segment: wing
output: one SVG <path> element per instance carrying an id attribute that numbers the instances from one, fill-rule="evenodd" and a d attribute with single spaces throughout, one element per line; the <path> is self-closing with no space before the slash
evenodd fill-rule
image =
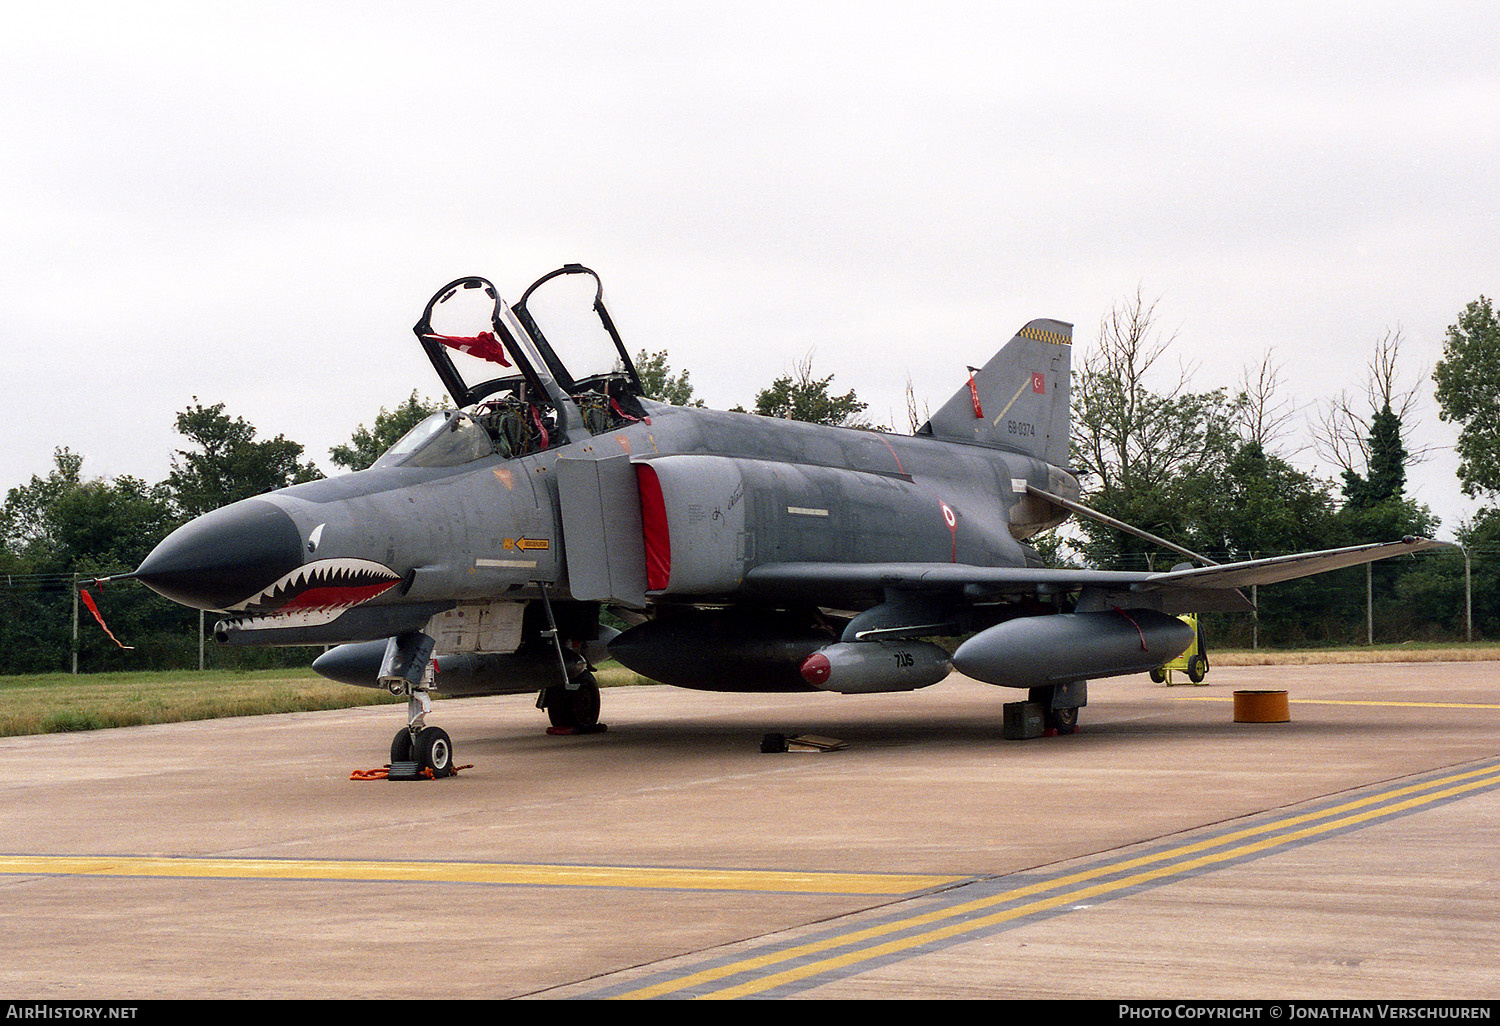
<path id="1" fill-rule="evenodd" d="M 853 564 L 797 562 L 763 564 L 746 572 L 746 585 L 785 595 L 841 597 L 887 591 L 916 592 L 960 592 L 971 601 L 1029 594 L 1044 595 L 1093 589 L 1104 606 L 1154 608 L 1167 613 L 1246 610 L 1254 608 L 1238 589 L 1289 580 L 1448 545 L 1428 539 L 1408 538 L 1402 540 L 1161 572 L 1139 572 L 979 566 L 939 563 L 875 563 Z"/>
<path id="2" fill-rule="evenodd" d="M 1155 576 L 1139 585 L 1141 591 L 1177 588 L 1206 589 L 1226 589 L 1276 583 L 1388 558 L 1393 556 L 1444 547 L 1451 544 L 1428 539 L 1408 537 L 1396 542 L 1378 543 L 1225 564 L 1177 570 Z"/>

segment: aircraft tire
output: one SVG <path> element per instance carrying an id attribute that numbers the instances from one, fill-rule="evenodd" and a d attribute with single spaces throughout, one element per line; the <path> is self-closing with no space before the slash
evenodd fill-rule
<path id="1" fill-rule="evenodd" d="M 1149 671 L 1149 678 L 1152 682 L 1160 684 L 1166 682 L 1166 674 L 1164 669 L 1160 668 L 1156 668 Z"/>
<path id="2" fill-rule="evenodd" d="M 1078 707 L 1068 707 L 1049 710 L 1046 717 L 1046 725 L 1050 728 L 1055 729 L 1059 735 L 1070 735 L 1077 732 L 1078 726 Z"/>
<path id="3" fill-rule="evenodd" d="M 573 721 L 571 705 L 565 689 L 562 685 L 553 685 L 546 688 L 545 697 L 545 706 L 549 721 L 553 728 L 562 729 L 568 729 L 577 726 Z"/>
<path id="4" fill-rule="evenodd" d="M 416 746 L 417 761 L 422 768 L 430 769 L 435 778 L 441 778 L 450 775 L 453 765 L 453 755 L 451 739 L 444 729 L 436 727 L 426 727 L 417 735 Z"/>
<path id="5" fill-rule="evenodd" d="M 552 685 L 547 690 L 546 707 L 551 725 L 556 728 L 589 728 L 597 725 L 600 711 L 600 691 L 593 674 L 586 672 L 579 677 L 579 686 L 571 691 L 562 685 Z"/>
<path id="6" fill-rule="evenodd" d="M 1207 670 L 1207 661 L 1202 655 L 1195 655 L 1190 657 L 1187 663 L 1187 674 L 1191 682 L 1195 684 L 1200 683 L 1204 680 Z"/>
<path id="7" fill-rule="evenodd" d="M 406 728 L 401 728 L 393 738 L 390 750 L 390 759 L 392 763 L 413 761 L 412 750 L 412 740 L 410 731 Z"/>

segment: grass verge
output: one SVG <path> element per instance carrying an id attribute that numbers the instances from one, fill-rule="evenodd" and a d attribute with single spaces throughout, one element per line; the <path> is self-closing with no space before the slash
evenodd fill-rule
<path id="1" fill-rule="evenodd" d="M 62 673 L 0 677 L 0 736 L 61 732 L 250 715 L 335 709 L 380 704 L 404 704 L 405 699 L 393 697 L 385 691 L 334 683 L 305 668 L 254 671 L 230 670 L 138 672 L 70 675 Z M 601 687 L 654 683 L 610 661 L 598 670 L 596 677 Z"/>
<path id="2" fill-rule="evenodd" d="M 54 674 L 0 677 L 0 736 L 71 731 L 273 713 L 319 710 L 404 701 L 379 690 L 352 687 L 331 682 L 304 668 L 254 671 L 226 670 L 113 673 L 80 675 Z"/>

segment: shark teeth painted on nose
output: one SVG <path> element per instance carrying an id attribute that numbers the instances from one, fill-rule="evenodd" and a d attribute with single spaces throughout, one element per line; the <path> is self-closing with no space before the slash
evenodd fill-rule
<path id="1" fill-rule="evenodd" d="M 334 558 L 312 562 L 290 572 L 257 594 L 231 608 L 231 612 L 256 614 L 305 610 L 327 610 L 348 608 L 370 600 L 398 584 L 401 578 L 391 569 L 377 562 L 353 558 Z"/>

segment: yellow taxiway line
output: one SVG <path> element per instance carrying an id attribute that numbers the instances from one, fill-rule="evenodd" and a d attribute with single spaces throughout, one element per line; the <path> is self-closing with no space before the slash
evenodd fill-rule
<path id="1" fill-rule="evenodd" d="M 903 895 L 971 879 L 951 876 L 620 866 L 590 866 L 419 861 L 369 861 L 122 856 L 12 855 L 0 855 L 0 875 L 61 875 L 84 876 L 455 883 L 498 885 L 588 887 L 860 895 Z"/>
<path id="2" fill-rule="evenodd" d="M 1424 701 L 1356 700 L 1302 699 L 1289 698 L 1289 703 L 1297 705 L 1321 705 L 1452 709 L 1500 709 L 1500 703 L 1459 703 Z M 1181 701 L 1232 702 L 1232 696 L 1218 695 L 1172 695 L 1172 700 Z"/>

